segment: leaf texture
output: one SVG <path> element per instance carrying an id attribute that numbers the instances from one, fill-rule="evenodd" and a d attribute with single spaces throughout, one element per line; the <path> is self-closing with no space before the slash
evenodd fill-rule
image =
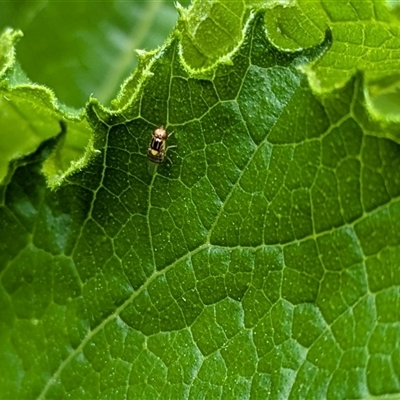
<path id="1" fill-rule="evenodd" d="M 92 98 L 85 109 L 91 129 L 95 132 L 93 156 L 84 167 L 68 175 L 56 191 L 49 190 L 41 167 L 67 133 L 61 125 L 58 137 L 46 141 L 35 153 L 12 162 L 1 190 L 0 227 L 0 327 L 0 393 L 2 398 L 272 398 L 363 398 L 400 392 L 399 322 L 400 192 L 399 145 L 384 136 L 382 125 L 368 117 L 362 75 L 355 75 L 344 87 L 324 96 L 312 93 L 303 67 L 328 51 L 332 39 L 328 32 L 322 45 L 293 52 L 278 50 L 265 36 L 264 11 L 250 17 L 241 46 L 226 60 L 215 67 L 212 78 L 197 78 L 181 63 L 179 41 L 173 37 L 151 60 L 145 78 L 124 89 L 138 94 L 121 110 L 107 110 Z M 146 154 L 152 130 L 161 124 L 174 133 L 167 143 L 176 146 L 154 176 L 148 173 Z M 395 137 L 397 125 L 393 124 L 390 132 Z"/>

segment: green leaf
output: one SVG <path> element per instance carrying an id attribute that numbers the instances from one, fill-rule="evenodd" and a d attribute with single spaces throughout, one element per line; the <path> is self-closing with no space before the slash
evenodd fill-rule
<path id="1" fill-rule="evenodd" d="M 363 71 L 372 93 L 381 112 L 388 113 L 399 104 L 398 96 L 399 76 L 400 29 L 398 17 L 392 10 L 388 8 L 386 2 L 373 0 L 341 2 L 340 4 L 327 0 L 312 1 L 306 0 L 298 0 L 294 2 L 269 0 L 262 2 L 264 6 L 269 6 L 265 19 L 268 34 L 272 42 L 281 48 L 294 50 L 317 45 L 323 40 L 327 28 L 331 29 L 333 40 L 331 48 L 308 68 L 308 74 L 314 89 L 321 91 L 327 91 L 341 87 L 358 71 Z M 198 68 L 209 66 L 234 48 L 242 36 L 242 27 L 248 16 L 248 7 L 262 3 L 257 1 L 231 2 L 222 0 L 195 2 L 190 13 L 181 12 L 185 17 L 180 21 L 182 30 L 186 33 L 182 38 L 183 54 L 187 63 L 192 67 Z M 398 12 L 393 3 L 394 12 Z"/>
<path id="2" fill-rule="evenodd" d="M 265 398 L 363 398 L 400 393 L 399 315 L 400 253 L 400 154 L 397 123 L 383 122 L 369 114 L 362 74 L 352 77 L 341 89 L 318 96 L 311 90 L 304 68 L 330 52 L 335 40 L 329 32 L 317 47 L 289 52 L 276 48 L 265 35 L 264 12 L 249 13 L 242 42 L 214 66 L 195 72 L 187 68 L 180 55 L 184 30 L 175 31 L 159 51 L 142 56 L 137 72 L 126 81 L 111 110 L 90 98 L 84 114 L 94 135 L 86 156 L 61 179 L 50 182 L 57 190 L 48 189 L 49 170 L 60 151 L 60 143 L 69 136 L 70 120 L 80 122 L 83 114 L 69 116 L 61 106 L 52 106 L 43 88 L 28 91 L 7 83 L 1 89 L 28 99 L 29 105 L 42 96 L 45 105 L 37 109 L 44 113 L 53 108 L 54 121 L 66 120 L 53 128 L 58 135 L 47 139 L 34 153 L 12 161 L 0 192 L 0 385 L 0 398 Z M 163 124 L 172 135 L 167 146 L 176 145 L 154 175 L 148 174 L 147 150 L 153 129 Z M 7 77 L 17 68 L 10 65 Z"/>
<path id="3" fill-rule="evenodd" d="M 83 110 L 79 111 L 70 108 L 60 103 L 50 89 L 33 83 L 25 76 L 15 58 L 15 43 L 21 36 L 21 32 L 8 29 L 0 36 L 0 55 L 1 59 L 0 70 L 0 90 L 2 94 L 0 101 L 1 114 L 0 123 L 1 127 L 0 134 L 0 151 L 2 155 L 0 162 L 0 181 L 5 177 L 9 162 L 21 155 L 30 153 L 44 140 L 56 135 L 59 131 L 60 120 L 64 119 L 69 120 L 69 133 L 59 145 L 63 151 L 53 155 L 54 163 L 48 163 L 49 179 L 57 181 L 57 176 L 62 174 L 67 169 L 72 161 L 83 157 L 84 151 L 91 135 L 87 122 L 83 120 L 84 116 Z M 86 157 L 90 158 L 92 150 L 89 144 Z"/>
<path id="4" fill-rule="evenodd" d="M 80 168 L 91 157 L 92 147 L 91 139 L 92 133 L 87 125 L 83 111 L 66 107 L 63 103 L 80 108 L 93 93 L 102 101 L 109 102 L 118 90 L 120 83 L 136 65 L 137 59 L 134 53 L 135 48 L 153 48 L 163 43 L 177 18 L 172 2 L 166 1 L 136 3 L 105 1 L 100 8 L 97 2 L 78 2 L 70 3 L 37 1 L 31 2 L 10 2 L 3 4 L 0 19 L 0 29 L 12 23 L 13 27 L 24 29 L 25 36 L 18 45 L 18 59 L 30 78 L 53 89 L 59 97 L 55 97 L 53 90 L 31 83 L 14 58 L 14 46 L 23 33 L 19 31 L 6 30 L 0 40 L 0 56 L 4 56 L 5 66 L 0 74 L 2 85 L 0 125 L 0 182 L 4 177 L 10 160 L 33 151 L 44 140 L 59 133 L 59 120 L 69 120 L 68 133 L 60 144 L 57 159 L 47 164 L 46 173 L 55 186 L 58 179 L 68 173 L 72 161 L 72 169 Z M 87 153 L 84 161 L 78 161 Z"/>
<path id="5" fill-rule="evenodd" d="M 135 67 L 137 62 L 133 51 L 139 48 L 152 49 L 162 44 L 172 29 L 177 18 L 172 0 L 141 2 L 102 1 L 100 8 L 98 1 L 49 2 L 45 0 L 32 1 L 5 2 L 2 6 L 2 12 L 0 16 L 0 29 L 7 27 L 24 30 L 25 37 L 18 46 L 18 58 L 23 68 L 31 79 L 54 89 L 58 97 L 62 102 L 78 108 L 83 106 L 92 94 L 103 102 L 109 102 L 116 94 L 120 84 Z"/>
<path id="6" fill-rule="evenodd" d="M 271 39 L 275 44 L 284 48 L 293 49 L 315 45 L 321 41 L 328 26 L 332 31 L 333 41 L 330 50 L 314 64 L 310 72 L 314 88 L 321 90 L 329 90 L 340 87 L 350 79 L 356 71 L 363 71 L 367 82 L 372 86 L 374 96 L 382 95 L 382 92 L 393 92 L 395 82 L 398 87 L 400 59 L 400 30 L 399 21 L 393 14 L 384 1 L 378 1 L 374 0 L 341 2 L 339 6 L 336 2 L 325 0 L 316 1 L 302 0 L 297 0 L 292 7 L 278 6 L 266 13 L 266 25 Z"/>

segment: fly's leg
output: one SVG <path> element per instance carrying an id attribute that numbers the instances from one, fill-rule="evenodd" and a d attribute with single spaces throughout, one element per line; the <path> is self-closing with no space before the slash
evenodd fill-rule
<path id="1" fill-rule="evenodd" d="M 171 159 L 172 158 L 168 157 L 167 153 L 170 148 L 175 148 L 179 146 L 176 145 L 170 145 L 172 146 L 168 146 L 166 149 L 165 153 L 165 157 L 169 162 L 172 165 L 173 164 Z"/>

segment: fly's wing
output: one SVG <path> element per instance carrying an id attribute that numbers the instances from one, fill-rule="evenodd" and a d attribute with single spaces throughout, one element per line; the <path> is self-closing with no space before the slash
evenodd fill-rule
<path id="1" fill-rule="evenodd" d="M 150 175 L 156 175 L 154 174 L 158 171 L 157 170 L 159 164 L 153 162 L 149 160 L 148 163 L 148 171 Z"/>

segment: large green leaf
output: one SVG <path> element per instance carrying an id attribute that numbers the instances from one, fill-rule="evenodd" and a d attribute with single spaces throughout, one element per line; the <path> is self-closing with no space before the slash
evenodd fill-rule
<path id="1" fill-rule="evenodd" d="M 399 125 L 380 122 L 369 115 L 362 76 L 357 74 L 341 89 L 322 95 L 313 94 L 303 69 L 329 51 L 335 38 L 328 32 L 322 44 L 307 50 L 283 52 L 270 43 L 265 34 L 264 12 L 250 15 L 240 46 L 211 69 L 201 71 L 202 80 L 181 62 L 178 37 L 186 34 L 178 30 L 158 53 L 143 56 L 141 64 L 109 111 L 92 98 L 85 109 L 94 138 L 84 160 L 61 180 L 54 179 L 59 189 L 51 191 L 42 170 L 50 177 L 63 140 L 69 135 L 70 121 L 53 127 L 59 135 L 44 142 L 36 152 L 12 162 L 1 190 L 0 227 L 0 398 L 222 398 L 363 398 L 400 392 L 399 308 L 400 224 L 400 154 L 398 142 Z M 154 175 L 149 175 L 146 154 L 152 129 L 162 124 L 175 133 L 168 142 L 176 145 Z M 2 88 L 18 98 L 18 88 L 7 84 Z M 55 122 L 67 113 L 54 106 Z M 7 77 L 17 69 L 11 61 Z M 45 101 L 43 112 L 53 106 Z"/>
<path id="2" fill-rule="evenodd" d="M 325 91 L 341 87 L 358 71 L 363 71 L 374 101 L 375 108 L 382 113 L 398 119 L 397 111 L 400 106 L 399 94 L 400 42 L 400 28 L 398 15 L 388 8 L 385 1 L 373 0 L 338 2 L 327 0 L 312 1 L 308 0 L 286 1 L 266 0 L 261 3 L 271 8 L 266 14 L 266 25 L 270 39 L 275 44 L 285 49 L 295 49 L 313 46 L 321 42 L 328 27 L 332 31 L 333 39 L 331 48 L 307 70 L 313 88 L 319 91 Z M 242 34 L 241 28 L 248 15 L 248 7 L 262 2 L 251 0 L 240 2 L 232 2 L 228 0 L 218 1 L 197 1 L 192 7 L 192 13 L 181 12 L 186 16 L 180 22 L 182 30 L 187 34 L 183 36 L 183 54 L 188 65 L 196 68 L 209 66 L 235 47 Z M 399 13 L 400 8 L 393 10 Z"/>

